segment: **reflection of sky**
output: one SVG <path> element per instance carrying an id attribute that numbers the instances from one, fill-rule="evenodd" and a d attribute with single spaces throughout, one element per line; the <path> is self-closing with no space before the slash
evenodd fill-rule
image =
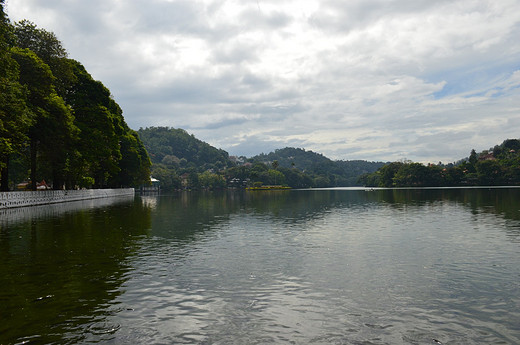
<path id="1" fill-rule="evenodd" d="M 180 247 L 174 237 L 152 237 L 142 241 L 139 255 L 132 258 L 133 270 L 124 286 L 125 293 L 117 301 L 127 309 L 113 319 L 123 324 L 119 335 L 132 337 L 132 331 L 156 342 L 176 341 L 181 342 L 239 343 L 314 342 L 320 343 L 379 341 L 385 343 L 426 343 L 436 338 L 448 343 L 491 343 L 501 340 L 519 340 L 514 331 L 519 314 L 517 293 L 519 268 L 518 245 L 507 237 L 503 218 L 493 213 L 472 213 L 467 204 L 435 197 L 424 201 L 416 195 L 415 202 L 381 200 L 372 192 L 366 192 L 375 199 L 345 197 L 334 193 L 310 192 L 336 195 L 329 199 L 318 198 L 322 203 L 306 203 L 309 212 L 303 212 L 297 198 L 286 198 L 277 214 L 274 205 L 269 206 L 269 198 L 263 198 L 261 203 L 246 204 L 226 217 L 214 214 L 219 220 L 211 221 Z M 294 221 L 284 221 L 282 215 L 292 207 L 301 210 L 292 214 Z M 280 202 L 278 196 L 270 202 Z"/>

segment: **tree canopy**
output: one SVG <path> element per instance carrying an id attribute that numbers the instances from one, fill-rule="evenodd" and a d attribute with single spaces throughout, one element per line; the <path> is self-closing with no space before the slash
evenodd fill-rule
<path id="1" fill-rule="evenodd" d="M 166 189 L 197 188 L 239 188 L 258 185 L 282 185 L 297 188 L 344 186 L 354 185 L 358 177 L 361 173 L 374 171 L 384 164 L 361 161 L 333 161 L 319 154 L 301 149 L 287 148 L 249 158 L 243 157 L 236 157 L 230 158 L 228 153 L 223 150 L 215 148 L 191 135 L 184 130 L 166 127 L 153 127 L 149 128 L 141 128 L 138 132 L 152 159 L 152 175 L 161 181 L 161 186 Z"/>
<path id="2" fill-rule="evenodd" d="M 149 182 L 151 163 L 146 150 L 137 133 L 129 128 L 124 119 L 122 110 L 112 97 L 109 90 L 100 82 L 95 80 L 78 61 L 68 59 L 66 51 L 55 35 L 26 20 L 11 24 L 3 10 L 3 1 L 0 1 L 0 97 L 0 161 L 2 190 L 7 190 L 21 179 L 30 180 L 32 189 L 36 189 L 36 183 L 43 180 L 56 189 L 86 187 L 109 187 L 136 186 Z"/>
<path id="3" fill-rule="evenodd" d="M 382 167 L 375 172 L 361 176 L 359 180 L 363 185 L 374 187 L 420 187 L 443 186 L 482 186 L 505 185 L 520 185 L 520 139 L 507 139 L 503 143 L 492 148 L 478 153 L 473 149 L 470 153 L 469 157 L 462 160 L 457 164 L 432 164 L 424 165 L 420 163 L 408 162 L 393 162 Z"/>
<path id="4" fill-rule="evenodd" d="M 385 164 L 381 162 L 370 162 L 361 160 L 343 161 L 344 160 L 334 161 L 318 153 L 300 148 L 287 147 L 282 149 L 278 149 L 268 154 L 262 154 L 252 157 L 250 161 L 269 164 L 276 161 L 281 169 L 295 169 L 308 175 L 314 182 L 309 186 L 322 187 L 351 186 L 357 185 L 358 177 L 363 174 L 373 172 Z"/>

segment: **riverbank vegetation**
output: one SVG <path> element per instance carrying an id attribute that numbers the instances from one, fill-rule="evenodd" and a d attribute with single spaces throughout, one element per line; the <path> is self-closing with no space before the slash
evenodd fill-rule
<path id="1" fill-rule="evenodd" d="M 353 161 L 333 161 L 320 154 L 298 148 L 289 148 L 279 149 L 267 154 L 261 154 L 250 158 L 231 156 L 225 151 L 214 147 L 188 134 L 185 130 L 165 127 L 151 127 L 138 130 L 139 135 L 150 155 L 152 162 L 152 175 L 159 180 L 163 189 L 205 189 L 244 188 L 248 186 L 285 186 L 296 188 L 349 186 L 355 185 L 359 175 L 375 171 L 385 163 L 379 162 Z"/>
<path id="2" fill-rule="evenodd" d="M 12 24 L 2 9 L 4 1 L 0 0 L 0 150 L 1 190 L 7 190 L 20 181 L 30 181 L 28 188 L 35 190 L 39 181 L 56 189 L 85 187 L 90 188 L 109 188 L 125 186 L 136 186 L 149 181 L 151 162 L 137 132 L 129 128 L 124 119 L 122 110 L 114 100 L 109 90 L 99 81 L 94 80 L 81 63 L 69 58 L 65 49 L 53 33 L 40 28 L 26 20 Z"/>
<path id="3" fill-rule="evenodd" d="M 268 154 L 261 154 L 250 158 L 244 157 L 229 156 L 227 152 L 213 147 L 189 134 L 185 130 L 165 127 L 152 127 L 138 130 L 139 134 L 152 159 L 152 175 L 161 181 L 161 188 L 170 190 L 185 189 L 212 189 L 272 186 L 285 186 L 293 188 L 306 188 L 352 186 L 385 187 L 439 187 L 503 185 L 520 185 L 520 140 L 510 139 L 488 150 L 477 153 L 473 149 L 468 157 L 453 163 L 424 164 L 405 160 L 392 163 L 357 161 L 334 161 L 318 153 L 298 148 L 282 148 Z"/>
<path id="4" fill-rule="evenodd" d="M 375 172 L 362 175 L 359 179 L 359 183 L 371 187 L 395 187 L 464 186 L 520 185 L 520 140 L 514 139 L 507 139 L 501 144 L 479 153 L 473 149 L 468 157 L 456 163 L 445 165 L 441 163 L 424 165 L 420 163 L 406 161 L 390 163 L 382 167 Z"/>

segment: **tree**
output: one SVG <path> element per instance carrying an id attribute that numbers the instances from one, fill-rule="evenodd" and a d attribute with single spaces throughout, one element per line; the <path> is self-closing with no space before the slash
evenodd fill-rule
<path id="1" fill-rule="evenodd" d="M 468 171 L 474 173 L 476 168 L 477 160 L 478 162 L 478 157 L 475 150 L 473 149 L 472 148 L 468 161 Z"/>
<path id="2" fill-rule="evenodd" d="M 150 169 L 151 163 L 147 153 L 137 133 L 129 128 L 125 128 L 125 133 L 120 138 L 120 145 L 121 159 L 119 162 L 119 174 L 114 177 L 114 181 L 110 184 L 117 186 L 117 185 L 126 187 L 135 186 L 148 183 L 150 180 Z"/>
<path id="3" fill-rule="evenodd" d="M 427 167 L 420 163 L 405 163 L 400 166 L 393 179 L 395 186 L 414 187 L 435 186 L 439 186 L 441 182 L 440 171 L 441 171 L 439 167 L 433 165 Z"/>
<path id="4" fill-rule="evenodd" d="M 214 189 L 223 188 L 226 186 L 226 182 L 223 176 L 218 174 L 212 173 L 208 171 L 206 171 L 201 174 L 199 174 L 199 183 L 201 187 L 208 189 Z"/>
<path id="5" fill-rule="evenodd" d="M 286 184 L 285 177 L 283 173 L 277 170 L 271 169 L 270 168 L 267 172 L 267 178 L 264 182 L 271 185 L 284 185 Z"/>
<path id="6" fill-rule="evenodd" d="M 53 74 L 56 78 L 54 82 L 55 89 L 60 96 L 64 98 L 70 86 L 74 81 L 74 75 L 72 70 L 72 66 L 67 58 L 67 53 L 65 49 L 54 33 L 39 28 L 33 23 L 27 20 L 23 20 L 14 24 L 14 28 L 13 32 L 15 37 L 16 46 L 28 49 L 32 51 L 46 63 L 51 69 Z"/>
<path id="7" fill-rule="evenodd" d="M 61 43 L 57 38 L 54 33 L 39 28 L 33 23 L 27 20 L 18 21 L 14 26 L 14 33 L 16 37 L 16 45 L 19 47 L 28 49 L 34 52 L 43 60 L 47 63 L 51 62 L 53 59 L 66 58 L 67 54 Z"/>
<path id="8" fill-rule="evenodd" d="M 74 117 L 62 98 L 57 95 L 53 85 L 55 79 L 48 65 L 43 62 L 36 54 L 27 49 L 12 48 L 12 55 L 20 67 L 20 83 L 26 86 L 29 93 L 27 98 L 29 107 L 34 116 L 34 122 L 29 130 L 31 162 L 31 188 L 35 190 L 38 177 L 42 178 L 45 176 L 38 176 L 37 172 L 38 168 L 37 159 L 38 153 L 44 158 L 41 165 L 50 168 L 52 176 L 46 176 L 53 181 L 54 188 L 61 188 L 65 180 L 67 160 L 73 149 L 73 142 L 77 136 L 78 130 L 74 123 Z"/>
<path id="9" fill-rule="evenodd" d="M 78 149 L 81 153 L 80 161 L 75 163 L 81 167 L 82 176 L 76 178 L 89 177 L 94 178 L 96 188 L 108 187 L 110 181 L 117 183 L 115 177 L 120 171 L 119 161 L 122 159 L 120 142 L 125 132 L 125 124 L 120 107 L 113 100 L 108 89 L 100 81 L 95 81 L 79 62 L 70 60 L 75 78 L 75 82 L 70 87 L 65 99 L 72 108 L 75 115 L 75 123 L 81 131 L 79 136 Z M 130 138 L 126 138 L 127 148 L 130 148 Z"/>
<path id="10" fill-rule="evenodd" d="M 43 178 L 52 180 L 54 188 L 82 186 L 110 187 L 135 185 L 149 182 L 151 163 L 145 148 L 136 132 L 131 130 L 124 121 L 121 109 L 111 96 L 109 91 L 101 82 L 95 81 L 79 62 L 67 59 L 67 53 L 54 33 L 38 28 L 31 22 L 24 20 L 10 26 L 3 10 L 3 1 L 1 1 L 0 36 L 0 145 L 0 168 L 4 170 L 7 166 L 9 155 L 21 151 L 26 142 L 30 141 L 30 167 L 32 188 L 36 188 L 36 181 Z M 2 189 L 9 174 L 2 170 Z M 13 34 L 6 39 L 8 32 Z M 13 43 L 11 48 L 8 41 Z"/>
<path id="11" fill-rule="evenodd" d="M 483 161 L 479 161 L 476 165 L 476 169 L 479 185 L 501 185 L 506 183 L 506 175 L 504 169 L 498 161 L 494 160 L 485 160 Z"/>
<path id="12" fill-rule="evenodd" d="M 28 140 L 27 132 L 29 127 L 32 123 L 33 117 L 31 112 L 26 103 L 26 90 L 19 82 L 19 69 L 18 65 L 11 55 L 8 35 L 9 33 L 9 22 L 3 10 L 3 0 L 0 3 L 0 176 L 0 190 L 5 191 L 9 190 L 9 159 L 11 155 L 19 151 L 25 145 Z"/>
<path id="13" fill-rule="evenodd" d="M 379 174 L 379 186 L 382 187 L 390 187 L 394 186 L 394 176 L 395 176 L 397 172 L 404 163 L 400 162 L 395 162 L 388 164 L 379 169 L 377 173 Z"/>

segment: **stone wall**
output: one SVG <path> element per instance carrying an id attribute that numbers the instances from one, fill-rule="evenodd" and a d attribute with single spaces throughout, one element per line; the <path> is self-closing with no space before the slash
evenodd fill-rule
<path id="1" fill-rule="evenodd" d="M 100 189 L 78 190 L 63 190 L 27 191 L 5 192 L 0 192 L 0 209 L 51 204 L 73 201 L 112 197 L 132 195 L 134 194 L 134 188 L 126 188 L 124 189 Z"/>

